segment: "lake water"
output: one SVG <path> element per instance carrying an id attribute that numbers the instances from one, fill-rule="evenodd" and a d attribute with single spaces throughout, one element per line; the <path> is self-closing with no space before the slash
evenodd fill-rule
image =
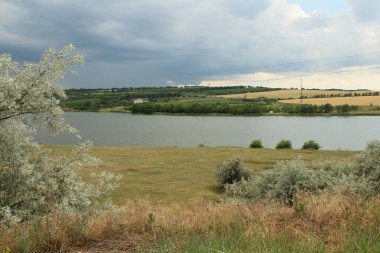
<path id="1" fill-rule="evenodd" d="M 194 147 L 200 144 L 208 146 L 231 146 L 248 147 L 252 139 L 261 139 L 264 147 L 273 148 L 280 139 L 288 139 L 292 141 L 294 148 L 300 148 L 306 140 L 316 140 L 324 149 L 337 150 L 335 149 L 362 150 L 366 147 L 366 143 L 371 140 L 380 139 L 380 117 L 372 116 L 332 117 L 264 116 L 253 117 L 237 116 L 180 116 L 158 115 L 135 115 L 124 113 L 112 113 L 70 112 L 65 114 L 66 121 L 79 130 L 81 135 L 85 139 L 91 139 L 96 146 L 169 146 Z M 45 131 L 39 131 L 37 138 L 40 143 L 49 144 L 72 144 L 77 142 L 74 137 L 66 135 L 52 137 Z"/>

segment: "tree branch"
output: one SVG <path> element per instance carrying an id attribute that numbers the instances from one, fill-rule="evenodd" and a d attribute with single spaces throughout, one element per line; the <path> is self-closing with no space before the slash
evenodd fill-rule
<path id="1" fill-rule="evenodd" d="M 24 98 L 28 95 L 31 89 L 35 86 L 37 82 L 47 71 L 45 70 L 41 72 L 40 72 L 36 79 L 33 81 L 31 85 L 26 91 L 20 98 L 21 99 L 19 99 L 14 102 L 18 103 L 21 103 Z"/>

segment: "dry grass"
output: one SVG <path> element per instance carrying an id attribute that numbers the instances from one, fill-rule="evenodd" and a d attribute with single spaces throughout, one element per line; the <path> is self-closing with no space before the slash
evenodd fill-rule
<path id="1" fill-rule="evenodd" d="M 185 209 L 177 206 L 165 207 L 153 207 L 146 202 L 128 202 L 126 211 L 119 213 L 116 218 L 111 214 L 104 214 L 101 219 L 96 218 L 90 222 L 90 227 L 86 240 L 97 241 L 101 238 L 106 239 L 100 242 L 105 252 L 113 249 L 130 251 L 137 249 L 142 245 L 148 248 L 154 248 L 164 237 L 169 236 L 180 252 L 181 245 L 185 243 L 184 239 L 191 234 L 212 235 L 220 236 L 231 234 L 234 227 L 238 224 L 242 225 L 244 233 L 248 236 L 258 234 L 263 237 L 287 234 L 293 239 L 302 238 L 306 241 L 311 238 L 315 238 L 325 244 L 333 252 L 343 252 L 353 228 L 357 234 L 369 228 L 378 228 L 380 201 L 379 197 L 364 201 L 345 193 L 332 196 L 325 195 L 317 196 L 303 195 L 299 196 L 299 202 L 304 205 L 304 209 L 300 211 L 293 207 L 288 207 L 275 202 L 270 204 L 254 203 L 248 205 L 242 202 L 215 204 L 207 202 L 194 202 Z"/>
<path id="2" fill-rule="evenodd" d="M 335 106 L 338 105 L 343 105 L 345 104 L 363 106 L 368 106 L 372 105 L 376 106 L 380 105 L 380 96 L 362 96 L 360 97 L 347 97 L 325 98 L 316 98 L 304 99 L 302 100 L 303 104 L 323 105 L 329 103 Z M 300 99 L 291 99 L 289 100 L 284 100 L 278 102 L 285 103 L 300 104 Z"/>
<path id="3" fill-rule="evenodd" d="M 252 99 L 262 97 L 278 99 L 290 99 L 299 98 L 301 95 L 301 91 L 298 89 L 286 89 L 282 90 L 263 92 L 257 92 L 253 93 L 237 94 L 226 95 L 220 96 L 224 98 L 239 99 L 244 99 L 242 98 Z M 303 90 L 302 93 L 303 96 L 312 97 L 318 95 L 324 95 L 341 94 L 352 93 L 352 91 L 338 91 L 318 90 Z M 357 93 L 366 93 L 369 91 L 354 91 Z"/>
<path id="4" fill-rule="evenodd" d="M 50 223 L 43 221 L 36 232 L 33 225 L 19 225 L 7 230 L 0 231 L 0 245 L 7 246 L 17 252 L 21 251 L 19 237 L 23 236 L 34 240 L 30 252 L 55 252 L 61 249 L 60 243 L 66 242 L 66 250 L 73 249 L 77 252 L 137 252 L 142 249 L 149 250 L 158 249 L 163 242 L 169 243 L 170 252 L 184 252 L 190 236 L 195 235 L 207 238 L 230 236 L 238 226 L 241 230 L 241 237 L 252 238 L 259 238 L 263 241 L 286 235 L 289 240 L 288 244 L 311 241 L 320 242 L 328 252 L 345 252 L 351 237 L 358 238 L 367 230 L 376 231 L 374 236 L 380 236 L 379 230 L 380 216 L 380 197 L 363 200 L 355 197 L 349 193 L 342 192 L 333 196 L 325 195 L 316 196 L 305 194 L 298 195 L 298 204 L 293 207 L 286 206 L 277 202 L 257 203 L 248 204 L 238 201 L 223 203 L 214 203 L 203 201 L 193 202 L 186 207 L 173 206 L 153 206 L 144 201 L 128 201 L 124 209 L 91 216 L 88 221 L 88 226 L 83 226 L 83 230 L 78 229 L 72 217 L 64 219 L 50 219 Z M 36 237 L 34 233 L 45 236 Z"/>

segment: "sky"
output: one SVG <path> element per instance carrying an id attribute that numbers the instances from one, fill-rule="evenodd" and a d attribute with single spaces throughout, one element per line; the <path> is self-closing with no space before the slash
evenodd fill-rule
<path id="1" fill-rule="evenodd" d="M 302 79 L 303 87 L 309 88 L 371 89 L 380 91 L 380 1 L 376 0 L 155 0 L 9 0 L 0 0 L 0 54 L 9 52 L 16 61 L 38 61 L 45 49 L 51 47 L 58 49 L 71 42 L 85 56 L 85 64 L 76 68 L 80 76 L 66 78 L 62 84 L 65 88 L 89 88 L 192 85 L 244 85 L 278 87 L 299 87 Z"/>

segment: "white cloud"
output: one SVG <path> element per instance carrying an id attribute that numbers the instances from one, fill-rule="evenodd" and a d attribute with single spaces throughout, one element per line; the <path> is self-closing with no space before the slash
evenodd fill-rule
<path id="1" fill-rule="evenodd" d="M 300 87 L 302 79 L 303 88 L 319 88 L 328 89 L 332 88 L 343 89 L 357 89 L 364 88 L 374 90 L 380 90 L 379 80 L 380 82 L 380 66 L 361 66 L 346 68 L 342 68 L 338 70 L 327 73 L 315 73 L 311 75 L 309 73 L 301 72 L 296 72 L 280 74 L 267 72 L 258 72 L 249 74 L 226 76 L 221 79 L 205 80 L 199 84 L 203 86 L 234 86 L 243 85 L 256 86 L 277 87 L 281 88 Z M 343 72 L 341 73 L 331 73 L 333 72 Z"/>

